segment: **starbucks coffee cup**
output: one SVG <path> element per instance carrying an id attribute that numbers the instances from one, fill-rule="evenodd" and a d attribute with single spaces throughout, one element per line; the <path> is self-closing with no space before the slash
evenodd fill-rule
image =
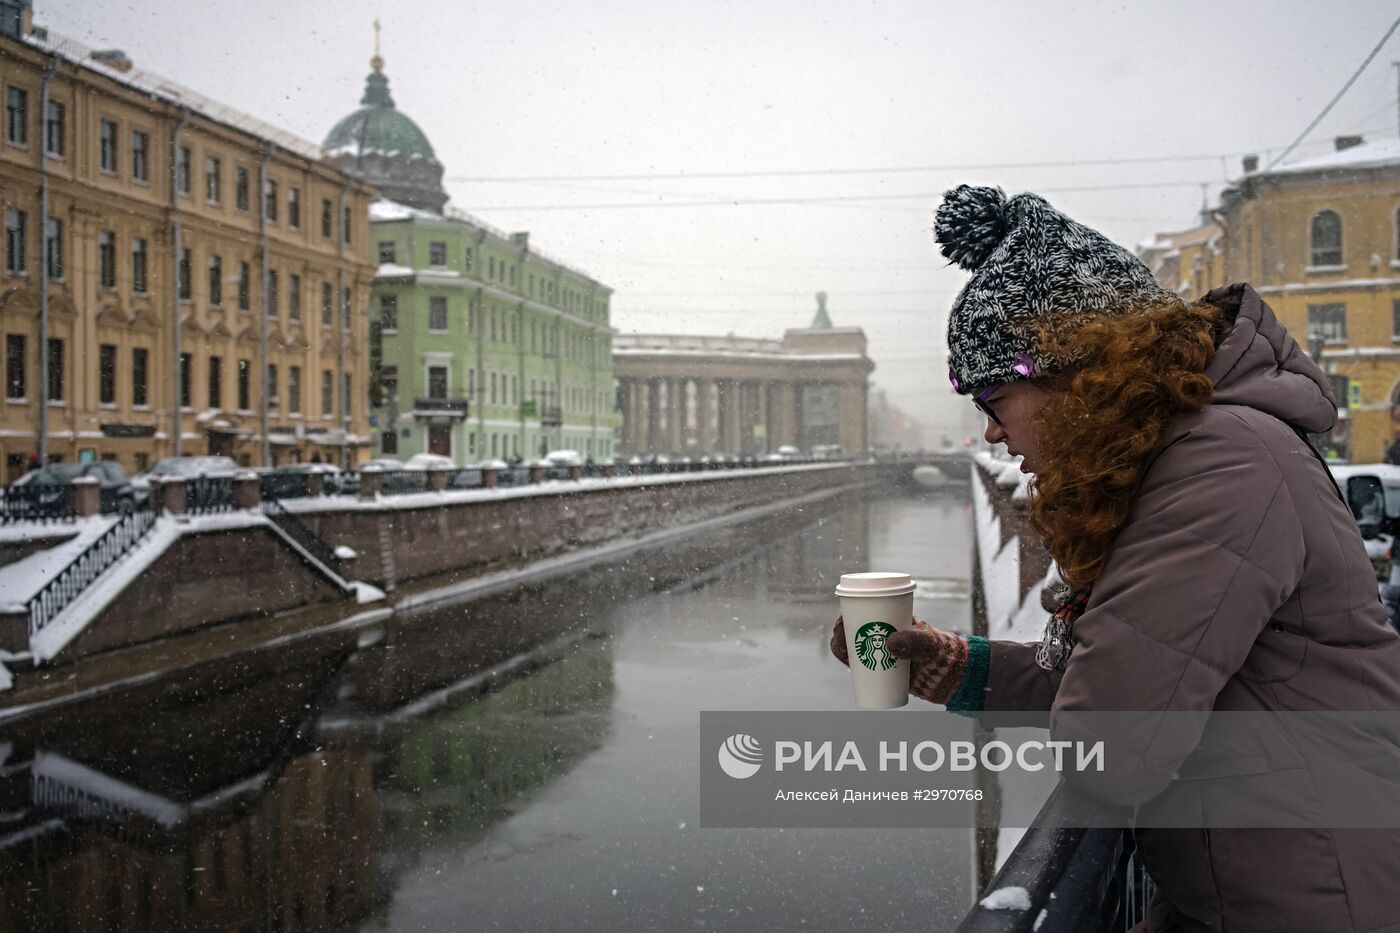
<path id="1" fill-rule="evenodd" d="M 914 582 L 908 573 L 866 572 L 843 574 L 835 593 L 840 599 L 849 663 L 857 706 L 867 709 L 888 709 L 907 705 L 910 678 L 909 661 L 894 658 L 889 652 L 885 640 L 895 632 L 912 628 Z"/>

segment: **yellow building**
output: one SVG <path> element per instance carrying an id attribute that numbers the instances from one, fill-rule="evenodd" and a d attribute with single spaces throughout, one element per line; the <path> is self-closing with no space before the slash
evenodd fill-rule
<path id="1" fill-rule="evenodd" d="M 5 227 L 5 253 L 0 275 L 0 362 L 5 395 L 0 407 L 0 454 L 8 481 L 43 451 L 51 459 L 115 458 L 132 471 L 171 454 L 229 454 L 245 464 L 284 463 L 318 456 L 332 463 L 352 462 L 367 449 L 368 299 L 374 268 L 369 261 L 368 205 L 375 191 L 328 165 L 320 148 L 134 66 L 120 51 L 97 52 L 37 28 L 29 29 L 24 17 L 0 17 L 0 81 L 5 107 L 0 136 L 0 199 Z"/>
<path id="2" fill-rule="evenodd" d="M 1223 228 L 1212 219 L 1202 219 L 1206 221 L 1196 227 L 1179 232 L 1158 234 L 1154 239 L 1138 246 L 1137 254 L 1150 269 L 1161 286 L 1189 300 L 1194 300 L 1224 282 L 1224 253 Z"/>
<path id="3" fill-rule="evenodd" d="M 1330 445 L 1356 463 L 1382 460 L 1385 447 L 1400 430 L 1400 244 L 1400 140 L 1389 139 L 1368 143 L 1353 135 L 1337 139 L 1334 153 L 1293 162 L 1268 171 L 1257 171 L 1257 159 L 1246 159 L 1244 177 L 1223 193 L 1219 217 L 1225 229 L 1224 281 L 1249 281 L 1264 296 L 1296 339 L 1320 361 L 1332 380 L 1341 411 Z"/>

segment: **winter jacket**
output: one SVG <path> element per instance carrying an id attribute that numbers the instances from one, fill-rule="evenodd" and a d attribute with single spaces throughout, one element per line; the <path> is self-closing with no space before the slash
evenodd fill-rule
<path id="1" fill-rule="evenodd" d="M 1050 710 L 1052 738 L 1089 741 L 1073 715 L 1079 711 L 1165 711 L 1400 710 L 1400 637 L 1388 623 L 1359 531 L 1326 470 L 1293 428 L 1322 433 L 1336 420 L 1336 406 L 1326 380 L 1252 288 L 1234 284 L 1206 296 L 1226 314 L 1227 329 L 1206 372 L 1216 387 L 1210 406 L 1172 422 L 1149 466 L 1131 514 L 1074 630 L 1077 645 L 1062 675 L 1045 671 L 1034 662 L 1035 646 L 993 641 L 981 705 L 988 710 Z M 1158 933 L 1400 931 L 1400 829 L 1137 829 L 1135 842 L 1158 889 L 1140 930 Z M 1066 779 L 1093 796 L 1138 807 L 1173 789 L 1198 749 L 1182 746 L 1173 757 L 1145 756 L 1129 777 L 1085 774 Z"/>

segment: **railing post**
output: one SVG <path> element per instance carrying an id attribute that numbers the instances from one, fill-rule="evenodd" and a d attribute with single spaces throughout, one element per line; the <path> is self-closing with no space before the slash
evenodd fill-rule
<path id="1" fill-rule="evenodd" d="M 545 467 L 539 462 L 532 462 L 528 468 L 528 482 L 531 484 L 539 484 L 543 482 L 545 478 Z"/>
<path id="2" fill-rule="evenodd" d="M 603 478 L 610 479 L 615 477 L 616 473 L 616 466 L 610 462 L 601 466 L 601 475 Z"/>
<path id="3" fill-rule="evenodd" d="M 178 477 L 162 479 L 158 487 L 158 511 L 163 511 L 175 515 L 185 514 L 187 507 L 186 479 Z"/>
<path id="4" fill-rule="evenodd" d="M 481 468 L 482 480 L 482 487 L 488 489 L 496 488 L 500 471 L 499 467 L 493 466 L 484 466 Z"/>
<path id="5" fill-rule="evenodd" d="M 245 510 L 257 509 L 262 502 L 261 481 L 258 475 L 250 471 L 237 473 L 233 481 L 233 496 L 235 508 Z"/>
<path id="6" fill-rule="evenodd" d="M 100 484 L 96 478 L 89 476 L 76 477 L 69 486 L 67 492 L 70 502 L 70 510 L 73 515 L 79 518 L 89 517 L 100 513 L 101 505 Z"/>
<path id="7" fill-rule="evenodd" d="M 378 497 L 381 491 L 383 483 L 383 475 L 381 469 L 376 466 L 372 465 L 360 469 L 359 499 L 373 500 Z"/>
<path id="8" fill-rule="evenodd" d="M 325 475 L 318 471 L 312 471 L 307 474 L 307 491 L 308 497 L 319 497 L 323 495 L 325 486 Z"/>
<path id="9" fill-rule="evenodd" d="M 570 465 L 568 468 L 568 478 L 573 481 L 577 481 L 581 479 L 582 475 L 582 467 L 579 465 Z"/>
<path id="10" fill-rule="evenodd" d="M 450 473 L 450 471 L 442 468 L 435 467 L 428 470 L 428 490 L 436 492 L 442 492 L 446 490 Z"/>

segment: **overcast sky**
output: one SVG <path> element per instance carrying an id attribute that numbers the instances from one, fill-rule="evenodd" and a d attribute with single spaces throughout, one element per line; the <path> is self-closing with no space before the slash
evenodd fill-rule
<path id="1" fill-rule="evenodd" d="M 218 5 L 177 0 L 35 0 L 35 21 L 95 46 L 122 48 L 139 64 L 316 142 L 358 103 L 372 50 L 372 20 L 381 19 L 385 67 L 397 105 L 425 130 L 446 170 L 452 203 L 507 231 L 530 230 L 531 244 L 616 289 L 614 325 L 621 330 L 772 336 L 809 323 L 822 289 L 836 325 L 861 325 L 869 336 L 877 386 L 936 431 L 963 408 L 947 388 L 943 343 L 947 307 L 964 277 L 938 257 L 929 230 L 939 191 L 963 181 L 1044 193 L 1057 207 L 1130 247 L 1155 232 L 1192 226 L 1205 192 L 1212 200 L 1246 152 L 1276 153 L 1294 138 L 1336 93 L 1400 12 L 1395 2 L 996 3 L 992 2 L 511 2 L 320 0 L 246 0 Z M 1397 35 L 1296 155 L 1319 154 L 1336 134 L 1397 135 Z M 697 173 L 750 173 L 742 178 L 676 178 Z M 621 180 L 578 179 L 598 175 L 643 176 Z"/>

